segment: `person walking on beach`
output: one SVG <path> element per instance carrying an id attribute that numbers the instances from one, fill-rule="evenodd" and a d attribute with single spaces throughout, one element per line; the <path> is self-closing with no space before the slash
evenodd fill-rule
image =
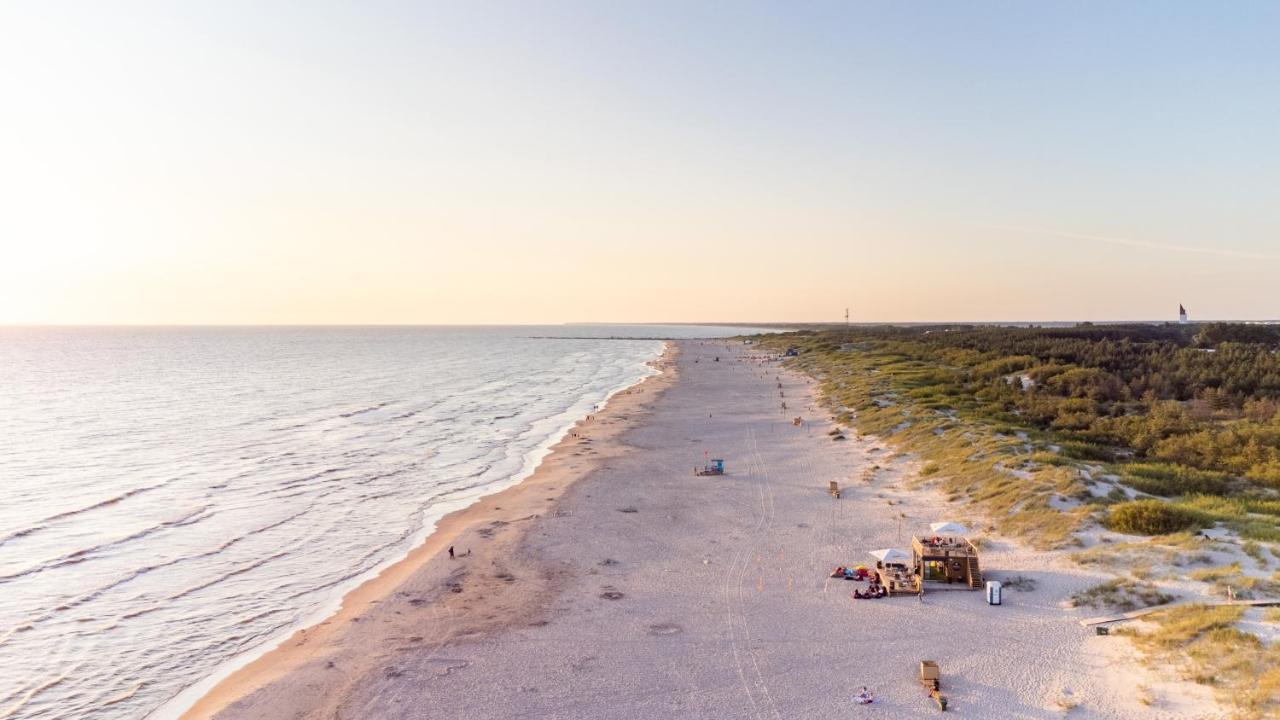
<path id="1" fill-rule="evenodd" d="M 455 558 L 455 553 L 454 546 L 450 545 L 448 549 L 449 556 L 451 560 Z"/>

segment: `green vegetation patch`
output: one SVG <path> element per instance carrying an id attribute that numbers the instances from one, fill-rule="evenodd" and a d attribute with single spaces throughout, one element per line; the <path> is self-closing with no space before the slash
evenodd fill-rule
<path id="1" fill-rule="evenodd" d="M 1216 471 L 1202 470 L 1179 465 L 1163 463 L 1130 463 L 1115 468 L 1123 483 L 1145 493 L 1167 497 L 1195 494 L 1221 495 L 1229 491 L 1231 477 L 1228 473 Z"/>
<path id="2" fill-rule="evenodd" d="M 1126 534 L 1149 535 L 1163 535 L 1185 530 L 1198 524 L 1196 516 L 1185 510 L 1160 500 L 1148 499 L 1129 501 L 1112 506 L 1105 517 L 1104 524 L 1108 529 Z"/>

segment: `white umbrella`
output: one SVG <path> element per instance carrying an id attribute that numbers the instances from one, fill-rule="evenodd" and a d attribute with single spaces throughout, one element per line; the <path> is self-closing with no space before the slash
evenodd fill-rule
<path id="1" fill-rule="evenodd" d="M 963 526 L 953 522 L 937 522 L 930 525 L 931 531 L 937 535 L 950 536 L 964 536 L 968 534 L 967 529 Z"/>
<path id="2" fill-rule="evenodd" d="M 910 555 L 902 550 L 890 548 L 872 551 L 869 553 L 883 563 L 904 563 L 910 560 Z"/>

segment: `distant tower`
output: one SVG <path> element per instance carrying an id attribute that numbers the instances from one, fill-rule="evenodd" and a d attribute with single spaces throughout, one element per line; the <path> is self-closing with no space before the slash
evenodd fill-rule
<path id="1" fill-rule="evenodd" d="M 847 307 L 845 310 L 844 316 L 846 328 L 848 328 L 849 324 L 849 310 Z"/>
<path id="2" fill-rule="evenodd" d="M 1186 324 L 1188 321 L 1188 316 L 1187 311 L 1184 306 L 1180 304 L 1179 307 L 1179 320 L 1180 324 Z"/>

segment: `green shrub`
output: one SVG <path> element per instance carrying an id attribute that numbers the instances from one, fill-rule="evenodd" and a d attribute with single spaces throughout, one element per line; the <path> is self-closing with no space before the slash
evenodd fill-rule
<path id="1" fill-rule="evenodd" d="M 1158 500 L 1137 500 L 1118 504 L 1110 508 L 1104 523 L 1108 529 L 1128 534 L 1151 535 L 1167 534 L 1187 529 L 1196 524 L 1196 519 L 1191 513 Z"/>
<path id="2" fill-rule="evenodd" d="M 1145 493 L 1167 497 L 1192 494 L 1222 495 L 1228 491 L 1231 477 L 1228 473 L 1203 470 L 1179 465 L 1156 463 L 1135 463 L 1122 466 L 1120 470 L 1125 484 Z"/>
<path id="3" fill-rule="evenodd" d="M 1263 485 L 1275 488 L 1280 488 L 1280 462 L 1273 460 L 1255 464 L 1246 471 L 1246 477 L 1255 482 Z"/>
<path id="4" fill-rule="evenodd" d="M 1073 459 L 1106 462 L 1112 462 L 1115 458 L 1114 454 L 1110 448 L 1090 443 L 1074 441 L 1060 442 L 1061 454 Z"/>
<path id="5" fill-rule="evenodd" d="M 1059 466 L 1070 465 L 1070 460 L 1052 452 L 1044 451 L 1040 451 L 1032 454 L 1030 461 L 1055 466 Z"/>

